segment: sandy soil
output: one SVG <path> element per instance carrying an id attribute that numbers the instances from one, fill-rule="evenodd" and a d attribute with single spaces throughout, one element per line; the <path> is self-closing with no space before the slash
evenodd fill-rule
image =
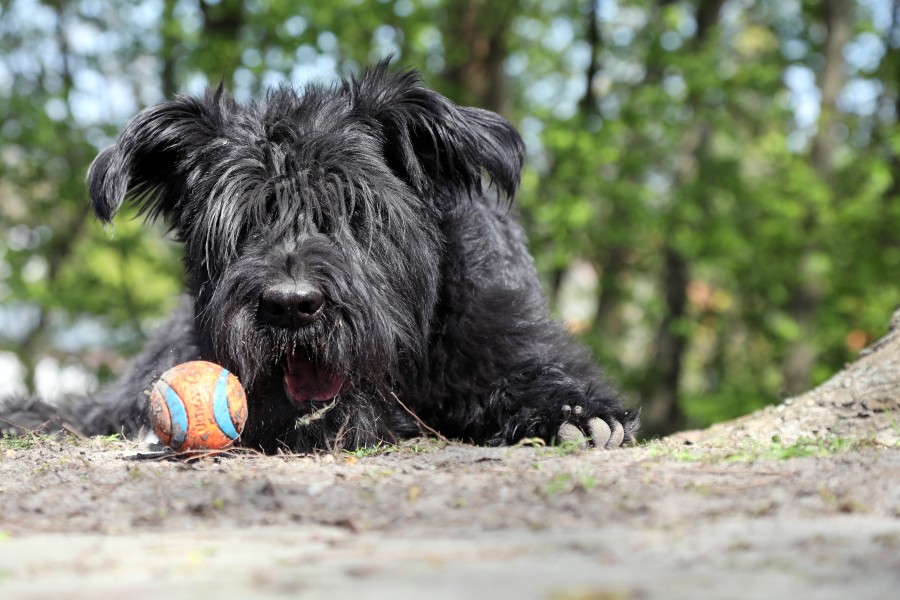
<path id="1" fill-rule="evenodd" d="M 40 437 L 32 445 L 6 442 L 0 455 L 0 598 L 204 598 L 218 596 L 333 598 L 537 598 L 560 599 L 675 598 L 893 598 L 900 587 L 900 447 L 871 440 L 728 446 L 675 439 L 609 452 L 527 447 L 495 449 L 419 440 L 377 455 L 262 456 L 244 454 L 193 461 L 154 458 L 145 445 L 101 439 L 52 441 Z"/>

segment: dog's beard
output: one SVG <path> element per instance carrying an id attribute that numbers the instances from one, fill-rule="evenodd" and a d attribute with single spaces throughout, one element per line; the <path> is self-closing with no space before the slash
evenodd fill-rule
<path id="1" fill-rule="evenodd" d="M 360 361 L 357 344 L 344 333 L 349 329 L 342 319 L 323 318 L 322 322 L 297 331 L 287 330 L 260 324 L 253 305 L 226 308 L 221 325 L 208 329 L 217 360 L 236 373 L 251 396 L 257 386 L 272 391 L 281 390 L 289 401 L 300 411 L 308 412 L 350 390 L 357 382 L 373 380 L 369 375 L 373 365 Z"/>
<path id="2" fill-rule="evenodd" d="M 376 319 L 367 308 L 371 298 L 350 300 L 337 297 L 335 286 L 327 286 L 329 302 L 316 321 L 296 330 L 268 325 L 260 319 L 258 312 L 259 291 L 266 285 L 265 270 L 253 264 L 235 267 L 212 288 L 201 291 L 198 297 L 198 322 L 204 337 L 209 340 L 214 359 L 237 375 L 252 398 L 256 390 L 265 390 L 266 395 L 280 392 L 300 412 L 310 412 L 335 399 L 349 396 L 351 390 L 377 396 L 385 396 L 390 380 L 396 369 L 397 339 L 390 334 L 401 329 L 392 326 L 383 313 Z"/>

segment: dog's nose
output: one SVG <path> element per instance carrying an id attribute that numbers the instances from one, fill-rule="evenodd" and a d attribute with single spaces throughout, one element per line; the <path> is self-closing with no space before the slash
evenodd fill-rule
<path id="1" fill-rule="evenodd" d="M 263 293 L 260 299 L 259 312 L 263 320 L 274 325 L 291 328 L 297 328 L 312 322 L 318 315 L 324 303 L 324 295 L 321 290 L 306 282 L 294 282 L 278 284 L 268 287 Z"/>

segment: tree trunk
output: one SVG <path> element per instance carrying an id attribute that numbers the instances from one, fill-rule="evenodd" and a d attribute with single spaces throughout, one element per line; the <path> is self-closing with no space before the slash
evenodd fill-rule
<path id="1" fill-rule="evenodd" d="M 622 322 L 619 317 L 621 304 L 624 294 L 620 281 L 622 275 L 627 267 L 625 261 L 629 251 L 628 247 L 619 243 L 612 243 L 603 248 L 596 260 L 600 277 L 596 309 L 592 326 L 592 333 L 596 339 L 619 339 L 622 333 Z M 601 68 L 600 53 L 603 48 L 599 16 L 599 2 L 595 0 L 588 0 L 589 7 L 585 31 L 585 37 L 590 49 L 590 58 L 585 74 L 586 91 L 579 103 L 579 112 L 584 122 L 593 117 L 599 116 L 597 100 L 593 86 L 593 81 Z M 627 212 L 623 210 L 620 201 L 613 199 L 608 222 L 628 230 Z"/>
<path id="2" fill-rule="evenodd" d="M 585 35 L 586 41 L 590 50 L 589 62 L 585 73 L 586 85 L 586 91 L 579 103 L 579 110 L 582 115 L 587 116 L 597 114 L 597 103 L 593 87 L 593 81 L 599 69 L 599 53 L 602 48 L 598 11 L 599 0 L 588 0 L 589 6 Z"/>
<path id="3" fill-rule="evenodd" d="M 678 404 L 678 391 L 680 386 L 684 353 L 687 347 L 688 337 L 681 326 L 686 312 L 687 300 L 685 291 L 688 285 L 689 269 L 687 262 L 680 253 L 668 245 L 664 250 L 663 286 L 665 303 L 665 313 L 658 329 L 653 360 L 653 371 L 649 393 L 645 400 L 645 408 L 642 418 L 646 424 L 646 430 L 655 433 L 668 433 L 681 429 L 684 424 L 684 416 Z"/>
<path id="4" fill-rule="evenodd" d="M 160 53 L 160 58 L 162 62 L 161 75 L 161 86 L 164 99 L 169 99 L 177 92 L 176 75 L 176 48 L 180 40 L 173 34 L 174 12 L 177 0 L 165 0 L 163 17 L 160 26 L 162 42 Z"/>
<path id="5" fill-rule="evenodd" d="M 599 336 L 619 339 L 623 332 L 623 324 L 620 315 L 620 310 L 625 294 L 620 280 L 627 267 L 626 260 L 628 253 L 628 248 L 620 244 L 613 244 L 604 254 L 600 261 L 599 293 L 592 331 Z M 623 225 L 624 217 L 616 217 L 617 211 L 614 206 L 610 221 L 627 229 L 628 225 Z"/>
<path id="6" fill-rule="evenodd" d="M 687 287 L 690 275 L 690 261 L 672 241 L 677 231 L 688 225 L 682 221 L 678 205 L 674 205 L 666 218 L 668 239 L 664 244 L 663 270 L 660 279 L 665 301 L 665 311 L 657 331 L 654 355 L 643 394 L 644 410 L 643 417 L 645 432 L 667 434 L 677 430 L 683 426 L 685 419 L 678 402 L 684 356 L 687 349 L 688 335 L 683 326 L 687 307 Z M 698 177 L 698 167 L 706 153 L 711 132 L 709 126 L 702 118 L 702 110 L 698 110 L 700 99 L 691 91 L 687 101 L 697 116 L 682 138 L 680 151 L 676 162 L 673 189 L 681 187 Z M 707 41 L 711 30 L 717 23 L 724 0 L 704 0 L 697 8 L 697 30 L 691 46 L 699 51 Z M 697 202 L 706 202 L 702 197 Z"/>
<path id="7" fill-rule="evenodd" d="M 507 116 L 511 113 L 504 64 L 508 54 L 506 38 L 512 19 L 518 8 L 518 2 L 514 0 L 498 3 L 487 0 L 452 0 L 447 7 L 448 14 L 444 32 L 445 37 L 459 42 L 448 47 L 444 79 L 451 88 L 447 93 L 456 101 L 463 104 L 479 106 Z"/>
<path id="8" fill-rule="evenodd" d="M 199 3 L 204 19 L 203 32 L 208 43 L 199 48 L 203 50 L 204 46 L 214 50 L 208 51 L 204 65 L 211 82 L 223 81 L 232 88 L 234 70 L 240 63 L 240 57 L 229 55 L 224 49 L 233 52 L 235 41 L 239 39 L 241 30 L 244 24 L 243 0 L 222 0 L 215 4 L 204 2 Z"/>
<path id="9" fill-rule="evenodd" d="M 853 34 L 853 0 L 825 0 L 821 7 L 827 35 L 823 48 L 824 61 L 819 83 L 822 95 L 821 109 L 817 132 L 813 140 L 810 159 L 816 172 L 827 185 L 834 186 L 834 154 L 838 143 L 836 130 L 837 116 L 837 97 L 846 82 L 846 62 L 843 51 Z M 801 337 L 789 346 L 783 368 L 784 387 L 787 394 L 795 394 L 808 388 L 817 357 L 816 347 L 809 334 L 813 329 L 818 308 L 822 301 L 823 287 L 811 274 L 803 273 L 803 265 L 798 265 L 798 283 L 792 288 L 788 309 L 792 318 L 799 326 Z M 816 224 L 815 208 L 810 208 L 804 228 L 810 232 Z M 813 252 L 815 248 L 809 247 L 807 253 Z"/>

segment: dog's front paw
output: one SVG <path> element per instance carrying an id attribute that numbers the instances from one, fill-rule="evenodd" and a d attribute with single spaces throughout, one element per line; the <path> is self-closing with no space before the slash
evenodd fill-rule
<path id="1" fill-rule="evenodd" d="M 586 447 L 591 445 L 601 449 L 612 449 L 621 446 L 625 438 L 625 428 L 616 418 L 610 417 L 610 424 L 597 416 L 587 418 L 582 406 L 563 405 L 562 409 L 564 421 L 559 428 L 555 437 L 558 444 L 573 444 Z"/>
<path id="2" fill-rule="evenodd" d="M 536 363 L 524 365 L 499 382 L 488 401 L 488 408 L 497 420 L 499 427 L 488 440 L 491 445 L 515 444 L 524 439 L 539 438 L 550 444 L 575 444 L 603 449 L 620 447 L 624 441 L 632 441 L 639 426 L 639 411 L 627 411 L 622 407 L 614 390 L 601 379 L 587 379 L 576 377 L 561 365 Z"/>

